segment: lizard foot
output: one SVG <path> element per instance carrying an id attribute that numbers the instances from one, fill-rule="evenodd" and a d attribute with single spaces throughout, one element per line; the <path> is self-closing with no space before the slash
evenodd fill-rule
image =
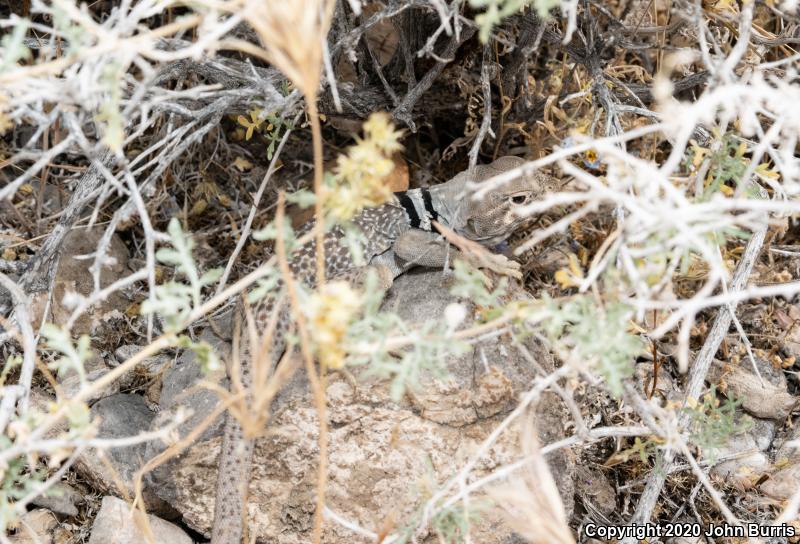
<path id="1" fill-rule="evenodd" d="M 493 253 L 483 246 L 479 244 L 475 244 L 477 248 L 471 248 L 466 251 L 462 249 L 463 256 L 469 264 L 483 270 L 489 270 L 498 274 L 511 277 L 518 279 L 522 279 L 521 265 L 517 262 L 512 260 L 501 254 L 497 254 Z"/>
<path id="2" fill-rule="evenodd" d="M 489 249 L 477 242 L 470 240 L 459 235 L 452 230 L 436 222 L 435 226 L 446 239 L 450 243 L 456 247 L 461 251 L 461 257 L 471 265 L 479 269 L 489 270 L 498 274 L 520 279 L 522 278 L 521 266 L 519 263 L 508 258 L 504 255 L 491 252 Z"/>

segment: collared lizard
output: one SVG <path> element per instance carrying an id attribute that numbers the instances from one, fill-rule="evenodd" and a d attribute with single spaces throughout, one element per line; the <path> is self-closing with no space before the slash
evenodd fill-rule
<path id="1" fill-rule="evenodd" d="M 361 231 L 365 240 L 364 254 L 368 267 L 356 267 L 349 248 L 339 243 L 345 233 L 337 226 L 324 236 L 326 278 L 357 277 L 370 266 L 377 271 L 387 288 L 393 279 L 414 266 L 443 267 L 459 256 L 478 266 L 509 275 L 519 276 L 519 264 L 501 256 L 475 250 L 475 242 L 488 248 L 504 242 L 526 219 L 516 212 L 555 187 L 554 179 L 542 173 L 517 177 L 488 192 L 480 199 L 472 198 L 471 182 L 480 182 L 524 164 L 521 158 L 507 156 L 469 172 L 462 172 L 447 182 L 427 189 L 415 189 L 395 194 L 391 201 L 377 207 L 364 209 L 352 221 Z M 212 539 L 212 544 L 241 544 L 249 473 L 255 441 L 246 438 L 238 421 L 228 413 L 219 465 Z M 289 266 L 296 279 L 313 288 L 316 276 L 315 245 L 312 240 L 292 253 Z M 270 356 L 274 362 L 281 356 L 290 319 L 288 311 L 284 306 L 278 317 Z M 276 308 L 272 299 L 264 299 L 254 310 L 255 328 L 264 329 Z M 241 381 L 246 390 L 250 388 L 252 380 L 246 337 L 242 334 Z M 436 232 L 434 221 L 467 240 L 458 251 Z"/>

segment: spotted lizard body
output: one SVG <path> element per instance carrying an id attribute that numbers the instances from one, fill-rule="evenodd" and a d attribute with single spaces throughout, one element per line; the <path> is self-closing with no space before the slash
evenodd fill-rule
<path id="1" fill-rule="evenodd" d="M 393 279 L 414 266 L 443 267 L 460 253 L 439 235 L 432 222 L 437 222 L 461 237 L 488 247 L 494 247 L 507 239 L 525 220 L 517 211 L 554 187 L 554 179 L 540 172 L 517 177 L 489 191 L 481 199 L 471 198 L 475 188 L 470 183 L 480 182 L 524 164 L 522 158 L 503 157 L 488 165 L 478 166 L 473 173 L 462 172 L 447 182 L 427 189 L 415 189 L 395 194 L 392 200 L 378 207 L 365 209 L 351 221 L 362 231 L 365 242 L 362 253 L 369 266 L 357 267 L 349 249 L 340 242 L 345 233 L 339 226 L 326 233 L 324 242 L 326 279 L 357 278 L 370 268 L 375 269 L 387 289 Z M 212 544 L 241 544 L 248 482 L 255 441 L 246 438 L 237 419 L 228 413 L 225 426 L 216 493 Z M 292 253 L 289 265 L 295 278 L 310 287 L 314 287 L 316 274 L 316 246 L 312 240 Z M 288 308 L 280 308 L 269 358 L 275 363 L 285 348 L 284 338 L 290 324 Z M 255 308 L 254 317 L 257 330 L 264 330 L 276 310 L 273 299 L 266 298 Z M 241 381 L 246 391 L 251 388 L 252 380 L 246 336 L 241 335 Z M 518 264 L 501 257 L 493 261 L 495 271 L 508 274 L 518 274 Z M 467 253 L 460 255 L 471 260 Z"/>

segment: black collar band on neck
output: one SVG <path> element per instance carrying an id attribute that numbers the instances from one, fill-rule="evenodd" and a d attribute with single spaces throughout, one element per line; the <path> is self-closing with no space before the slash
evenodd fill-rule
<path id="1" fill-rule="evenodd" d="M 427 231 L 434 231 L 430 221 L 438 221 L 440 217 L 433 205 L 432 197 L 429 190 L 425 189 L 412 189 L 407 191 L 394 193 L 398 202 L 404 209 L 408 217 L 409 223 L 411 227 Z"/>
<path id="2" fill-rule="evenodd" d="M 433 206 L 431 197 L 429 189 L 422 189 L 421 192 L 424 204 L 425 209 L 428 213 L 430 215 L 430 219 L 438 221 L 439 216 Z"/>
<path id="3" fill-rule="evenodd" d="M 394 194 L 398 199 L 399 202 L 405 210 L 409 218 L 410 223 L 413 228 L 419 228 L 421 222 L 413 202 L 406 192 L 398 192 Z"/>

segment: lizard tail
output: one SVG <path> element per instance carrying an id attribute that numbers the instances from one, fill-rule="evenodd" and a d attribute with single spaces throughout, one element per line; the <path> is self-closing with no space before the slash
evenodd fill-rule
<path id="1" fill-rule="evenodd" d="M 241 544 L 246 516 L 247 488 L 249 481 L 248 475 L 252 461 L 255 441 L 245 438 L 241 426 L 234 416 L 227 413 L 219 464 L 211 544 Z"/>

